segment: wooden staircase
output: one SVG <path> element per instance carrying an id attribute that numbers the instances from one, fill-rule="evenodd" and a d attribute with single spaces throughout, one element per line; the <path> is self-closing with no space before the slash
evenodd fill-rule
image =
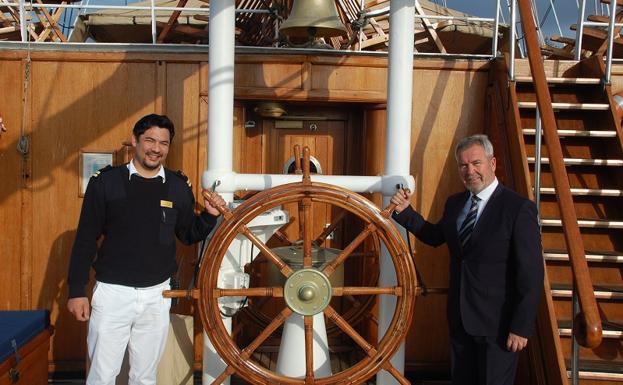
<path id="1" fill-rule="evenodd" d="M 585 252 L 603 329 L 601 345 L 591 348 L 580 347 L 579 384 L 623 384 L 623 144 L 621 129 L 609 86 L 602 85 L 603 65 L 597 58 L 590 58 L 571 67 L 562 73 L 547 78 L 565 166 Z M 549 356 L 563 355 L 567 377 L 558 383 L 571 383 L 573 273 L 570 265 L 558 201 L 558 193 L 554 186 L 547 147 L 544 142 L 541 148 L 540 209 L 543 248 L 547 274 L 545 287 L 550 289 L 545 301 L 548 305 L 555 336 L 549 336 L 557 343 L 546 345 L 545 349 L 559 349 Z M 497 85 L 504 92 L 508 92 L 507 131 L 505 135 L 498 135 L 498 143 L 506 135 L 509 145 L 506 164 L 503 168 L 511 181 L 523 180 L 528 194 L 535 196 L 536 130 L 536 92 L 531 76 L 516 76 L 515 82 Z M 544 364 L 546 371 L 556 372 Z M 542 311 L 539 317 L 548 318 Z M 497 79 L 501 81 L 499 69 Z M 546 339 L 541 333 L 540 340 Z"/>

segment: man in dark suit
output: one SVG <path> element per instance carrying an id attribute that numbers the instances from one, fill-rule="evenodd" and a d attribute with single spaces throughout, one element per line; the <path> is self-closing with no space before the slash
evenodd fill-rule
<path id="1" fill-rule="evenodd" d="M 449 292 L 447 308 L 451 342 L 452 384 L 487 385 L 513 385 L 519 353 L 525 346 L 532 332 L 542 288 L 544 269 L 536 204 L 500 184 L 495 175 L 496 163 L 492 145 L 486 135 L 475 135 L 460 140 L 455 151 L 459 174 L 466 191 L 452 195 L 447 199 L 442 219 L 436 224 L 428 222 L 409 205 L 410 192 L 400 189 L 391 199 L 396 206 L 393 218 L 423 242 L 432 246 L 447 244 L 451 255 Z"/>

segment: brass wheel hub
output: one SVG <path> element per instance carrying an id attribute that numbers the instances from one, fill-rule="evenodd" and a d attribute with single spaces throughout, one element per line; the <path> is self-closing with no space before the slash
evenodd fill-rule
<path id="1" fill-rule="evenodd" d="M 312 268 L 297 270 L 286 281 L 284 287 L 284 296 L 286 303 L 291 310 L 301 315 L 314 315 L 323 311 L 328 305 L 331 299 L 332 293 L 332 289 L 330 281 L 322 272 Z"/>

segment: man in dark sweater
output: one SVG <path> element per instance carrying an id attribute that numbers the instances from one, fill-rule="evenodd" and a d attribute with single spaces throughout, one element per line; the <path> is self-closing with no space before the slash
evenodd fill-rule
<path id="1" fill-rule="evenodd" d="M 174 172 L 163 167 L 174 133 L 174 124 L 165 116 L 151 114 L 140 119 L 134 126 L 132 141 L 134 152 L 133 160 L 122 166 L 104 168 L 91 177 L 85 194 L 76 237 L 72 250 L 68 278 L 69 293 L 68 310 L 80 321 L 89 321 L 87 344 L 91 363 L 86 385 L 113 385 L 127 347 L 130 360 L 130 385 L 155 384 L 158 363 L 165 346 L 169 321 L 170 299 L 163 298 L 162 292 L 170 288 L 170 278 L 177 268 L 175 256 L 175 236 L 186 244 L 195 243 L 205 239 L 216 223 L 220 212 L 205 200 L 205 210 L 199 216 L 194 213 L 195 200 L 187 178 L 180 172 Z M 96 281 L 90 305 L 85 292 L 91 265 L 96 273 Z M 217 195 L 216 205 L 225 205 L 224 199 Z"/>

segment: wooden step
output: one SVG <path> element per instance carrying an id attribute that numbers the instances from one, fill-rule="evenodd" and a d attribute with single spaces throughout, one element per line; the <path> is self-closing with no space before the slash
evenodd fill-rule
<path id="1" fill-rule="evenodd" d="M 617 6 L 623 6 L 623 0 L 617 0 Z M 605 4 L 609 4 L 611 3 L 610 0 L 601 0 L 601 3 Z"/>
<path id="2" fill-rule="evenodd" d="M 572 158 L 563 158 L 564 164 L 567 166 L 614 166 L 616 167 L 623 166 L 623 159 L 594 159 Z M 541 164 L 549 164 L 549 158 L 545 157 L 541 157 Z M 527 157 L 528 163 L 534 164 L 536 160 L 535 157 Z"/>
<path id="3" fill-rule="evenodd" d="M 575 46 L 575 39 L 566 37 L 565 36 L 555 35 L 551 35 L 549 38 L 549 40 L 573 46 Z M 549 48 L 554 48 L 552 47 L 546 47 Z"/>
<path id="4" fill-rule="evenodd" d="M 614 322 L 602 320 L 602 337 L 610 339 L 623 339 L 623 325 Z M 571 320 L 558 320 L 558 325 L 559 335 L 565 337 L 570 337 L 572 328 L 571 327 Z"/>
<path id="5" fill-rule="evenodd" d="M 611 381 L 623 381 L 623 366 L 621 363 L 617 362 L 589 360 L 581 360 L 579 364 L 579 378 L 586 380 Z M 572 367 L 570 359 L 566 360 L 567 374 L 568 378 L 571 378 L 571 367 Z"/>
<path id="6" fill-rule="evenodd" d="M 580 228 L 604 228 L 619 229 L 623 229 L 623 221 L 590 220 L 584 219 L 579 219 L 577 222 Z M 549 218 L 551 219 L 541 219 L 541 226 L 557 227 L 561 227 L 562 223 L 561 219 Z"/>
<path id="7" fill-rule="evenodd" d="M 609 16 L 601 15 L 588 15 L 587 18 L 588 21 L 602 23 L 609 24 L 610 18 Z"/>
<path id="8" fill-rule="evenodd" d="M 601 197 L 612 196 L 616 197 L 619 196 L 623 196 L 623 190 L 619 189 L 599 189 L 577 188 L 570 188 L 572 195 L 577 196 L 603 196 Z M 539 192 L 543 195 L 552 195 L 556 194 L 555 188 L 551 187 L 541 187 Z"/>
<path id="9" fill-rule="evenodd" d="M 586 251 L 585 254 L 587 262 L 606 263 L 623 263 L 623 254 L 615 252 L 602 252 Z M 569 261 L 569 256 L 567 252 L 563 250 L 546 250 L 543 254 L 546 261 Z"/>
<path id="10" fill-rule="evenodd" d="M 594 137 L 607 138 L 616 137 L 617 135 L 616 131 L 612 130 L 557 130 L 558 135 L 561 137 Z M 536 130 L 532 128 L 523 129 L 523 135 L 536 135 Z"/>
<path id="11" fill-rule="evenodd" d="M 603 300 L 613 300 L 617 301 L 623 299 L 623 287 L 619 286 L 594 285 L 594 292 L 595 298 Z M 564 298 L 572 298 L 572 289 L 571 285 L 565 284 L 551 284 L 551 293 L 553 297 Z"/>
<path id="12" fill-rule="evenodd" d="M 600 27 L 593 27 L 585 26 L 583 30 L 583 38 L 582 47 L 583 49 L 595 52 L 601 48 L 603 44 L 608 38 L 608 33 L 606 28 Z M 621 57 L 621 53 L 623 53 L 623 38 L 619 37 L 615 37 L 613 44 L 613 53 L 614 57 Z M 572 24 L 569 28 L 574 31 L 578 28 L 576 24 Z"/>
<path id="13" fill-rule="evenodd" d="M 578 78 L 556 77 L 548 77 L 546 79 L 548 84 L 566 84 L 589 85 L 597 85 L 601 83 L 601 79 L 597 78 Z M 529 76 L 516 76 L 514 80 L 518 83 L 533 83 L 533 77 Z"/>
<path id="14" fill-rule="evenodd" d="M 559 102 L 555 103 L 551 103 L 553 109 L 564 110 L 587 110 L 585 111 L 594 110 L 609 110 L 610 108 L 609 104 L 605 103 L 564 103 Z M 520 101 L 518 104 L 519 108 L 530 109 L 536 109 L 537 105 L 537 102 Z"/>
<path id="15" fill-rule="evenodd" d="M 623 373 L 615 371 L 611 372 L 603 372 L 583 371 L 579 371 L 578 375 L 579 379 L 584 380 L 609 381 L 614 381 L 619 382 L 623 381 Z M 572 372 L 568 370 L 567 372 L 567 376 L 570 380 L 572 377 Z"/>

